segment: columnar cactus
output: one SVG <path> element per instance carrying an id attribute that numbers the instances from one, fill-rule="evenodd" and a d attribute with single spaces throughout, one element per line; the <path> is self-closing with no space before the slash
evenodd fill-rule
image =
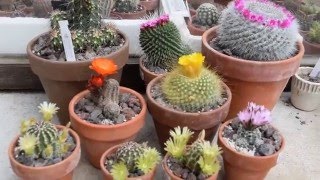
<path id="1" fill-rule="evenodd" d="M 202 148 L 204 141 L 204 136 L 205 134 L 203 130 L 199 135 L 198 139 L 194 142 L 190 146 L 186 148 L 186 151 L 184 157 L 184 162 L 186 167 L 187 167 L 192 171 L 198 171 L 200 168 L 199 164 L 197 163 L 202 155 L 203 147 Z"/>
<path id="2" fill-rule="evenodd" d="M 244 59 L 260 61 L 269 61 L 286 59 L 292 57 L 297 51 L 296 43 L 298 39 L 298 25 L 293 15 L 286 9 L 267 0 L 236 0 L 230 4 L 222 13 L 220 20 L 220 24 L 216 41 L 217 45 L 221 48 L 230 50 L 233 55 Z"/>
<path id="3" fill-rule="evenodd" d="M 205 4 L 201 4 L 196 11 L 196 18 L 200 24 L 200 25 L 204 26 L 208 28 L 212 27 L 217 24 L 220 14 L 218 11 L 218 10 L 213 4 L 207 3 L 203 3 Z"/>
<path id="4" fill-rule="evenodd" d="M 33 0 L 33 6 L 34 12 L 36 17 L 48 17 L 53 9 L 51 4 L 51 0 Z"/>
<path id="5" fill-rule="evenodd" d="M 99 0 L 100 10 L 102 18 L 106 18 L 109 17 L 110 13 L 114 3 L 113 0 Z"/>
<path id="6" fill-rule="evenodd" d="M 147 64 L 152 66 L 159 67 L 166 70 L 171 70 L 177 63 L 178 58 L 183 55 L 188 54 L 192 52 L 192 50 L 182 42 L 180 34 L 178 29 L 173 22 L 170 21 L 168 15 L 164 15 L 159 18 L 154 20 L 151 20 L 143 24 L 140 29 L 140 33 L 139 37 L 140 45 L 147 57 Z"/>
<path id="7" fill-rule="evenodd" d="M 115 0 L 114 6 L 114 10 L 117 12 L 127 13 L 135 11 L 138 9 L 138 6 L 140 2 L 140 0 Z"/>
<path id="8" fill-rule="evenodd" d="M 162 84 L 162 90 L 164 94 L 165 99 L 171 104 L 179 107 L 183 110 L 189 112 L 196 112 L 201 111 L 204 107 L 213 105 L 221 99 L 223 90 L 220 78 L 214 73 L 203 66 L 204 56 L 199 53 L 194 53 L 192 54 L 183 56 L 179 58 L 179 66 L 174 70 L 166 75 Z"/>
<path id="9" fill-rule="evenodd" d="M 119 96 L 119 82 L 114 79 L 107 79 L 104 84 L 102 88 L 102 92 L 103 100 L 102 104 L 104 107 L 103 112 L 106 117 L 108 117 L 112 119 L 116 118 L 120 115 Z"/>
<path id="10" fill-rule="evenodd" d="M 316 21 L 314 22 L 313 22 L 311 27 L 310 29 L 309 36 L 311 41 L 316 43 L 320 44 L 320 21 Z"/>

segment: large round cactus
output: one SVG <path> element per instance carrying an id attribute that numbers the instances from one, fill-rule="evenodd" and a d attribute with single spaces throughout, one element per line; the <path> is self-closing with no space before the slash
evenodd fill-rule
<path id="1" fill-rule="evenodd" d="M 207 27 L 212 27 L 217 24 L 220 14 L 218 11 L 218 9 L 212 4 L 208 3 L 204 3 L 203 5 L 202 3 L 196 11 L 196 17 L 199 22 L 200 25 Z"/>
<path id="2" fill-rule="evenodd" d="M 298 25 L 293 15 L 286 9 L 267 0 L 236 0 L 230 4 L 222 13 L 220 20 L 220 26 L 218 32 L 218 36 L 216 40 L 217 45 L 221 48 L 230 50 L 234 56 L 237 56 L 244 59 L 261 61 L 282 60 L 292 57 L 297 51 L 296 46 L 298 31 Z"/>

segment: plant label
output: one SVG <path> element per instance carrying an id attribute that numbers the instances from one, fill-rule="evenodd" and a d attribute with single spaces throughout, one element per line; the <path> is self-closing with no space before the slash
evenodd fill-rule
<path id="1" fill-rule="evenodd" d="M 63 45 L 67 61 L 76 61 L 73 45 L 71 37 L 71 33 L 68 27 L 68 21 L 66 20 L 62 20 L 64 21 L 59 21 L 60 32 L 61 34 Z"/>
<path id="2" fill-rule="evenodd" d="M 183 1 L 184 0 L 174 0 L 170 1 L 170 2 L 176 11 L 185 11 L 186 9 L 186 7 Z"/>
<path id="3" fill-rule="evenodd" d="M 312 78 L 317 78 L 320 74 L 320 57 L 312 71 L 311 72 L 309 76 Z"/>
<path id="4" fill-rule="evenodd" d="M 187 12 L 189 19 L 189 21 L 191 21 L 191 17 L 189 5 L 188 0 L 186 0 L 186 5 L 185 3 L 187 11 Z"/>

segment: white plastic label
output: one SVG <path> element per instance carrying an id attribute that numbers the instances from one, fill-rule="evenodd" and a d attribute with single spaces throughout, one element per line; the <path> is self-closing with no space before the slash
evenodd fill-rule
<path id="1" fill-rule="evenodd" d="M 310 76 L 311 78 L 315 78 L 319 76 L 320 76 L 320 57 L 316 64 L 312 71 L 311 70 Z"/>
<path id="2" fill-rule="evenodd" d="M 191 21 L 191 17 L 189 5 L 188 0 L 186 0 L 186 7 L 189 19 L 189 21 Z"/>
<path id="3" fill-rule="evenodd" d="M 73 45 L 71 37 L 71 35 L 70 31 L 68 27 L 68 21 L 66 20 L 62 20 L 64 21 L 59 21 L 60 32 L 61 34 L 62 40 L 67 61 L 76 61 Z"/>
<path id="4" fill-rule="evenodd" d="M 184 0 L 174 0 L 170 1 L 170 2 L 172 6 L 173 6 L 176 11 L 185 11 L 186 9 L 186 7 L 183 1 Z"/>

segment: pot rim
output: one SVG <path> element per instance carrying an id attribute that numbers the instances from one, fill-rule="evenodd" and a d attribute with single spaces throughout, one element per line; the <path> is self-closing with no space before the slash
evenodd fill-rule
<path id="1" fill-rule="evenodd" d="M 300 56 L 302 57 L 304 53 L 304 48 L 302 42 L 298 41 L 296 43 L 298 48 L 297 51 L 298 53 L 295 55 L 286 59 L 273 61 L 257 61 L 238 58 L 224 54 L 216 50 L 209 45 L 208 40 L 209 42 L 208 36 L 213 32 L 218 30 L 219 26 L 220 25 L 217 25 L 205 31 L 202 37 L 202 42 L 208 50 L 212 51 L 226 59 L 230 59 L 232 61 L 240 62 L 244 64 L 251 65 L 259 65 L 266 64 L 270 65 L 275 64 L 284 64 L 293 61 L 295 61 L 296 58 Z"/>
<path id="2" fill-rule="evenodd" d="M 215 109 L 209 111 L 203 112 L 186 112 L 175 110 L 174 109 L 163 106 L 156 102 L 154 98 L 151 95 L 151 89 L 154 84 L 159 81 L 165 77 L 165 75 L 162 75 L 155 78 L 151 81 L 149 83 L 147 86 L 146 92 L 148 100 L 150 101 L 158 108 L 164 109 L 169 112 L 172 113 L 184 115 L 193 116 L 197 116 L 200 114 L 205 115 L 209 115 L 220 110 L 221 109 L 225 109 L 231 102 L 232 96 L 230 88 L 222 81 L 221 82 L 227 94 L 227 99 L 225 103 L 221 106 Z"/>
<path id="3" fill-rule="evenodd" d="M 60 65 L 69 64 L 85 64 L 92 61 L 93 59 L 92 60 L 78 61 L 52 61 L 48 59 L 46 59 L 40 56 L 38 56 L 31 51 L 33 51 L 32 48 L 36 42 L 40 37 L 50 33 L 51 31 L 52 30 L 45 32 L 40 34 L 35 37 L 30 41 L 29 42 L 27 46 L 27 54 L 30 58 L 37 59 L 38 61 L 55 64 L 62 64 Z M 117 54 L 123 49 L 124 49 L 129 46 L 129 40 L 126 34 L 117 29 L 118 34 L 122 36 L 125 42 L 124 43 L 119 49 L 111 53 L 104 56 L 98 56 L 94 57 L 94 59 L 109 56 L 113 56 Z M 118 61 L 115 59 L 113 59 L 113 61 Z"/>
<path id="4" fill-rule="evenodd" d="M 271 155 L 267 156 L 253 156 L 247 155 L 243 153 L 241 153 L 232 148 L 227 144 L 222 136 L 222 133 L 225 127 L 235 119 L 229 119 L 229 120 L 220 125 L 218 133 L 218 137 L 223 145 L 224 146 L 228 149 L 233 153 L 239 156 L 245 157 L 249 159 L 256 159 L 260 160 L 269 159 L 273 157 L 278 156 L 283 150 L 286 144 L 285 139 L 282 134 L 280 134 L 282 139 L 281 147 L 278 151 Z M 280 132 L 279 130 L 272 125 L 270 124 L 273 128 L 279 132 Z"/>
<path id="5" fill-rule="evenodd" d="M 298 79 L 298 80 L 303 82 L 309 84 L 317 86 L 320 86 L 320 83 L 313 82 L 306 80 L 299 76 L 300 71 L 303 69 L 307 69 L 310 70 L 308 69 L 312 70 L 314 68 L 310 67 L 299 67 L 298 71 L 296 72 L 294 76 L 296 76 L 294 77 Z"/>
<path id="6" fill-rule="evenodd" d="M 145 56 L 146 57 L 142 56 L 139 58 L 139 65 L 142 70 L 143 71 L 148 73 L 154 76 L 160 76 L 164 74 L 157 74 L 153 72 L 152 72 L 144 66 L 143 62 L 142 62 L 144 58 L 148 58 Z"/>
<path id="7" fill-rule="evenodd" d="M 128 88 L 120 86 L 119 87 L 120 92 L 124 92 L 129 93 L 135 96 L 139 99 L 141 105 L 141 109 L 140 113 L 130 120 L 119 124 L 111 125 L 107 125 L 95 124 L 85 121 L 87 120 L 82 119 L 76 114 L 74 110 L 74 107 L 78 101 L 91 91 L 88 90 L 87 89 L 75 95 L 71 100 L 68 107 L 70 116 L 72 116 L 76 122 L 85 126 L 87 126 L 91 128 L 104 129 L 113 129 L 129 125 L 135 123 L 139 118 L 145 114 L 147 110 L 145 101 L 141 94 L 129 88 Z"/>
<path id="8" fill-rule="evenodd" d="M 111 176 L 111 173 L 105 168 L 104 163 L 108 155 L 109 155 L 115 151 L 122 145 L 125 143 L 121 143 L 123 144 L 119 144 L 114 146 L 110 148 L 102 154 L 101 158 L 100 159 L 100 165 L 101 169 L 103 172 L 103 173 Z M 142 176 L 135 177 L 133 178 L 128 178 L 126 179 L 133 180 L 137 180 L 137 178 L 142 178 L 146 176 L 155 171 L 155 170 L 157 166 L 157 164 L 149 173 L 145 174 Z"/>
<path id="9" fill-rule="evenodd" d="M 76 142 L 76 147 L 68 157 L 62 161 L 58 162 L 58 163 L 46 166 L 38 167 L 33 167 L 25 165 L 20 163 L 15 159 L 13 155 L 14 149 L 20 135 L 16 136 L 12 142 L 11 142 L 8 150 L 8 154 L 11 161 L 21 168 L 31 170 L 35 170 L 39 171 L 49 169 L 51 169 L 64 163 L 64 162 L 73 158 L 72 156 L 77 152 L 81 152 L 80 145 L 80 139 L 78 135 L 75 131 L 70 128 L 68 128 L 69 133 L 71 134 L 73 138 Z M 55 125 L 58 129 L 62 129 L 66 127 L 65 126 L 59 125 Z"/>

